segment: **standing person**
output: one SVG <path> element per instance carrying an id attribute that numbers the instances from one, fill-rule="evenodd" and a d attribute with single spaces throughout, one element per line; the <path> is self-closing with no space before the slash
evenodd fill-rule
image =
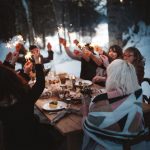
<path id="1" fill-rule="evenodd" d="M 143 80 L 144 76 L 144 70 L 145 62 L 144 58 L 138 49 L 134 47 L 130 47 L 128 48 L 124 51 L 123 58 L 123 59 L 128 61 L 129 62 L 134 65 L 137 75 L 139 84 L 141 84 Z"/>
<path id="2" fill-rule="evenodd" d="M 122 145 L 116 142 L 116 143 L 103 138 L 104 134 L 109 140 L 109 136 L 113 137 L 117 137 L 121 139 L 128 138 L 133 138 L 138 135 L 145 133 L 144 121 L 142 107 L 142 90 L 138 83 L 138 82 L 134 66 L 132 64 L 125 61 L 121 59 L 115 59 L 107 68 L 106 92 L 96 96 L 92 101 L 89 108 L 89 113 L 86 105 L 85 107 L 86 102 L 83 103 L 83 112 L 84 118 L 83 116 L 84 122 L 83 126 L 84 132 L 84 137 L 82 150 L 101 150 L 99 149 L 108 150 L 122 150 Z M 144 142 L 137 144 L 137 147 L 135 144 L 132 148 L 136 150 L 137 148 L 146 150 L 147 147 L 145 147 Z"/>
<path id="3" fill-rule="evenodd" d="M 1 64 L 0 67 L 0 119 L 2 122 L 4 129 L 5 145 L 5 149 L 8 150 L 20 150 L 41 149 L 40 145 L 44 146 L 38 136 L 38 134 L 36 128 L 36 123 L 34 117 L 34 105 L 37 100 L 40 96 L 45 86 L 45 82 L 43 70 L 40 59 L 39 60 L 40 55 L 39 51 L 36 51 L 33 55 L 33 56 L 35 63 L 36 77 L 36 81 L 33 87 L 31 89 L 26 83 L 28 82 L 26 82 L 15 73 L 15 71 Z"/>

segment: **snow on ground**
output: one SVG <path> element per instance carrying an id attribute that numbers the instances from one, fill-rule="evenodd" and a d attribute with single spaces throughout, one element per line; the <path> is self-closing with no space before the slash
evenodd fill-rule
<path id="1" fill-rule="evenodd" d="M 139 49 L 142 55 L 144 56 L 145 60 L 145 73 L 144 77 L 150 78 L 150 25 L 148 26 L 146 26 L 144 22 L 140 21 L 137 25 L 139 29 L 139 32 L 138 33 L 134 33 L 134 30 L 135 26 L 131 26 L 133 27 L 129 28 L 129 32 L 125 35 L 124 33 L 124 39 L 129 38 L 129 40 L 124 48 L 125 50 L 128 47 L 133 46 Z M 150 96 L 150 85 L 149 87 L 148 83 L 144 82 L 142 85 L 143 93 L 149 96 Z"/>

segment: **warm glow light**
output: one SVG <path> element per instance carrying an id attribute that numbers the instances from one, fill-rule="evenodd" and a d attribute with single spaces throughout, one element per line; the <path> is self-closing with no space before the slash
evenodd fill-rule
<path id="1" fill-rule="evenodd" d="M 79 45 L 82 47 L 86 44 L 85 43 L 81 43 L 81 41 Z"/>
<path id="2" fill-rule="evenodd" d="M 26 56 L 25 54 L 25 59 L 27 60 L 31 58 L 32 57 L 32 53 L 31 52 L 27 52 Z"/>
<path id="3" fill-rule="evenodd" d="M 23 37 L 20 35 L 16 36 L 18 37 L 18 40 L 23 41 Z"/>
<path id="4" fill-rule="evenodd" d="M 68 47 L 71 45 L 68 43 L 65 45 Z"/>
<path id="5" fill-rule="evenodd" d="M 108 31 L 108 24 L 106 23 L 102 24 L 101 24 L 96 27 L 98 28 L 95 28 L 96 34 L 96 36 L 92 38 L 92 39 L 91 43 L 95 45 L 97 45 L 101 47 L 107 47 L 108 45 L 109 40 Z"/>
<path id="6" fill-rule="evenodd" d="M 39 37 L 35 37 L 34 39 L 35 39 L 36 44 L 40 44 L 42 41 L 43 40 Z"/>
<path id="7" fill-rule="evenodd" d="M 20 42 L 17 41 L 16 40 L 13 44 L 13 46 L 15 46 Z"/>
<path id="8" fill-rule="evenodd" d="M 6 46 L 7 48 L 11 48 L 11 44 L 9 43 L 7 43 Z"/>
<path id="9" fill-rule="evenodd" d="M 120 0 L 121 4 L 123 1 L 124 0 Z"/>
<path id="10" fill-rule="evenodd" d="M 58 32 L 60 33 L 64 33 L 64 31 L 62 27 L 58 27 Z"/>

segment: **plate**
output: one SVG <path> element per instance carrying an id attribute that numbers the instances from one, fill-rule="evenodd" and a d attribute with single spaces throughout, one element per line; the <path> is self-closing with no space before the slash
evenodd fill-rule
<path id="1" fill-rule="evenodd" d="M 91 86 L 92 85 L 92 81 L 86 80 L 82 80 L 80 81 L 76 81 L 75 86 L 81 87 L 86 86 Z"/>
<path id="2" fill-rule="evenodd" d="M 57 102 L 57 107 L 55 108 L 50 107 L 49 104 L 49 103 L 53 101 L 54 100 L 51 100 L 47 102 L 41 107 L 45 110 L 48 111 L 57 111 L 61 110 L 65 108 L 67 108 L 67 103 L 61 101 L 57 101 L 58 103 Z"/>
<path id="3" fill-rule="evenodd" d="M 89 86 L 92 85 L 92 81 L 86 80 L 82 80 L 82 84 L 87 85 L 85 86 Z"/>

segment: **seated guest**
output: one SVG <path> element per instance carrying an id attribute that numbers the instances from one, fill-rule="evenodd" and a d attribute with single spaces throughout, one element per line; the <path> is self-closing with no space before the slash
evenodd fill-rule
<path id="1" fill-rule="evenodd" d="M 43 68 L 39 59 L 40 55 L 39 51 L 36 51 L 33 56 L 35 63 L 36 77 L 36 81 L 32 88 L 31 88 L 26 84 L 28 83 L 23 81 L 21 77 L 15 73 L 13 69 L 11 69 L 2 64 L 0 64 L 0 113 L 0 119 L 2 122 L 4 128 L 5 146 L 5 150 L 28 150 L 33 149 L 31 150 L 38 149 L 44 149 L 44 143 L 43 146 L 40 137 L 39 139 L 38 133 L 36 129 L 36 122 L 34 116 L 34 105 L 37 100 L 40 96 L 45 86 L 45 81 L 44 77 Z"/>
<path id="2" fill-rule="evenodd" d="M 22 43 L 17 43 L 15 46 L 15 52 L 18 52 L 19 56 L 18 57 L 17 62 L 22 65 L 22 69 L 23 67 L 26 62 L 26 60 L 24 56 L 25 56 L 27 52 L 27 48 L 26 50 L 24 46 Z"/>
<path id="3" fill-rule="evenodd" d="M 17 43 L 15 47 L 15 51 L 19 53 L 19 58 L 18 56 L 17 62 L 21 64 L 22 65 L 22 69 L 23 68 L 26 62 L 25 55 L 27 54 L 27 50 L 25 48 L 23 44 L 19 43 Z M 42 63 L 47 63 L 51 61 L 49 60 L 53 60 L 53 54 L 52 47 L 50 43 L 47 44 L 48 53 L 48 57 L 46 57 L 44 58 L 41 54 Z M 39 48 L 35 45 L 30 45 L 29 50 L 33 49 L 32 50 L 35 48 Z"/>
<path id="4" fill-rule="evenodd" d="M 48 57 L 44 57 L 41 55 L 40 54 L 41 62 L 42 64 L 50 62 L 52 59 L 53 61 L 53 54 L 52 47 L 50 43 L 47 44 L 48 52 Z M 38 47 L 39 46 L 34 45 L 30 45 L 29 49 L 32 54 L 35 52 L 33 51 L 40 50 Z"/>
<path id="5" fill-rule="evenodd" d="M 9 67 L 10 68 L 14 69 L 15 71 L 15 64 L 18 59 L 19 55 L 19 53 L 15 51 L 16 52 L 11 53 L 13 52 L 9 52 L 6 56 L 5 60 L 4 60 L 3 64 Z"/>
<path id="6" fill-rule="evenodd" d="M 31 71 L 32 73 L 32 67 L 33 65 L 31 61 L 29 59 L 24 65 L 23 69 L 19 69 L 17 72 L 17 74 L 18 74 L 24 78 L 27 82 L 31 79 L 30 74 Z M 6 56 L 5 61 L 4 59 L 3 65 L 4 65 L 10 68 L 11 69 L 15 70 L 15 64 L 17 60 L 19 55 L 18 54 L 20 53 L 14 52 L 15 53 L 9 52 Z"/>
<path id="7" fill-rule="evenodd" d="M 138 82 L 134 66 L 126 61 L 119 59 L 115 59 L 107 68 L 106 92 L 96 96 L 92 101 L 89 107 L 89 113 L 85 106 L 86 103 L 84 101 L 83 107 L 83 111 L 84 119 L 83 121 L 84 137 L 82 150 L 101 150 L 99 149 L 107 150 L 118 150 L 122 149 L 122 145 L 116 142 L 111 141 L 106 138 L 104 140 L 103 136 L 110 137 L 117 137 L 121 139 L 126 138 L 131 138 L 137 135 L 139 135 L 145 132 L 143 115 L 142 106 L 142 91 L 138 83 Z M 137 145 L 142 149 L 146 149 L 141 143 Z M 135 144 L 132 149 L 138 149 Z M 139 146 L 143 146 L 142 148 Z M 86 101 L 86 99 L 83 100 Z"/>
<path id="8" fill-rule="evenodd" d="M 128 61 L 129 62 L 134 65 L 138 79 L 139 84 L 141 84 L 143 80 L 144 76 L 144 70 L 145 62 L 144 58 L 138 49 L 134 47 L 130 47 L 128 48 L 124 51 L 123 58 L 123 59 Z"/>
<path id="9" fill-rule="evenodd" d="M 97 71 L 96 75 L 92 80 L 93 82 L 103 86 L 105 85 L 106 77 L 107 76 L 106 73 L 106 69 L 109 64 L 110 63 L 114 60 L 117 59 L 121 59 L 123 55 L 122 48 L 120 46 L 116 45 L 111 45 L 113 46 L 110 46 L 108 53 L 102 52 L 102 50 L 100 50 L 99 54 L 100 52 L 99 58 L 96 58 L 95 59 L 96 62 L 96 59 L 101 59 L 101 63 L 102 62 L 97 69 Z M 92 58 L 93 58 L 92 54 L 91 57 Z"/>

